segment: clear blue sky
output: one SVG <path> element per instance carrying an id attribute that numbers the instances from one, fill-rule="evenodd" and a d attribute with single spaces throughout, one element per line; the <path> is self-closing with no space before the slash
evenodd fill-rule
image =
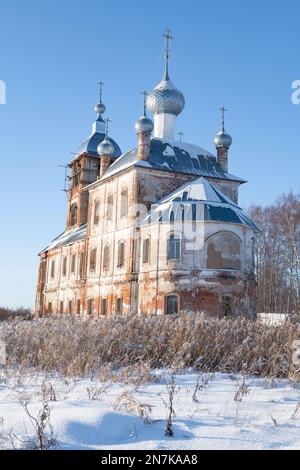
<path id="1" fill-rule="evenodd" d="M 97 83 L 101 78 L 106 84 L 103 100 L 107 107 L 107 115 L 112 119 L 111 134 L 125 151 L 137 144 L 133 125 L 141 110 L 141 91 L 157 84 L 162 74 L 163 44 L 161 36 L 165 28 L 170 28 L 174 36 L 170 67 L 172 80 L 186 95 L 186 108 L 178 119 L 177 129 L 185 132 L 185 140 L 213 151 L 212 139 L 219 127 L 219 107 L 224 104 L 228 109 L 226 127 L 234 139 L 230 155 L 230 171 L 250 181 L 240 190 L 240 202 L 244 207 L 253 203 L 270 204 L 282 193 L 291 190 L 299 193 L 299 145 L 300 107 L 291 103 L 291 82 L 300 78 L 299 54 L 300 42 L 299 33 L 300 0 L 256 0 L 249 2 L 238 0 L 175 0 L 153 0 L 146 2 L 131 0 L 42 0 L 0 0 L 0 79 L 5 81 L 7 88 L 7 105 L 0 105 L 1 206 L 0 257 L 0 305 L 33 307 L 38 263 L 37 252 L 63 230 L 65 222 L 66 196 L 61 190 L 63 186 L 63 170 L 57 166 L 71 160 L 71 153 L 89 134 L 94 115 L 93 109 L 97 98 Z"/>

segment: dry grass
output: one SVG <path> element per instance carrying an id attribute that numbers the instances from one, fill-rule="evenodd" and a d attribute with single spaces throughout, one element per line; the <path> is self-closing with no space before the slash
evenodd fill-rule
<path id="1" fill-rule="evenodd" d="M 100 319 L 96 321 L 80 321 L 69 318 L 50 318 L 33 321 L 25 321 L 1 322 L 0 333 L 7 345 L 8 366 L 29 367 L 48 372 L 58 372 L 67 376 L 78 376 L 91 375 L 95 377 L 105 375 L 105 371 L 116 371 L 124 367 L 133 377 L 138 369 L 137 381 L 144 374 L 144 380 L 151 376 L 151 371 L 155 368 L 172 367 L 178 369 L 193 367 L 200 371 L 240 373 L 266 377 L 284 378 L 289 376 L 291 366 L 292 342 L 300 333 L 300 326 L 287 322 L 278 326 L 268 326 L 242 318 L 232 319 L 209 319 L 199 315 L 183 313 L 175 317 L 163 316 L 119 316 Z"/>

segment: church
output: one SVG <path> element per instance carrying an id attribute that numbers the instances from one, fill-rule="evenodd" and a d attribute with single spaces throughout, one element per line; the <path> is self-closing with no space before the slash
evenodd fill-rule
<path id="1" fill-rule="evenodd" d="M 175 134 L 176 117 L 183 111 L 185 104 L 184 94 L 172 83 L 169 72 L 169 49 L 171 36 L 168 30 L 165 35 L 165 58 L 163 78 L 157 86 L 144 94 L 144 111 L 135 124 L 137 146 L 124 154 L 109 132 L 109 119 L 104 119 L 106 108 L 102 101 L 102 83 L 100 87 L 100 98 L 95 108 L 96 115 L 91 134 L 81 145 L 70 164 L 66 227 L 39 255 L 40 259 L 35 311 L 36 317 L 54 314 L 72 314 L 84 319 L 116 314 L 176 314 L 184 311 L 202 313 L 209 316 L 245 315 L 250 318 L 255 317 L 255 275 L 254 250 L 257 228 L 238 204 L 238 189 L 245 180 L 230 173 L 228 167 L 232 137 L 225 131 L 224 118 L 225 109 L 221 108 L 221 128 L 213 140 L 217 151 L 214 155 L 196 144 L 184 143 L 181 133 Z"/>

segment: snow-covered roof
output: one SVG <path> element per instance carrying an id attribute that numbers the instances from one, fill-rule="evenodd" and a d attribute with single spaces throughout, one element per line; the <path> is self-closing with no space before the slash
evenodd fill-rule
<path id="1" fill-rule="evenodd" d="M 196 145 L 175 141 L 165 140 L 167 139 L 152 138 L 150 148 L 150 157 L 148 161 L 139 161 L 137 157 L 137 148 L 135 148 L 117 158 L 105 173 L 104 178 L 112 175 L 132 166 L 142 166 L 165 171 L 192 174 L 199 176 L 205 176 L 218 179 L 225 179 L 245 183 L 246 181 L 224 171 L 218 162 L 215 156 L 203 148 Z"/>
<path id="2" fill-rule="evenodd" d="M 161 199 L 158 203 L 153 205 L 149 213 L 141 224 L 147 224 L 155 222 L 186 221 L 208 221 L 223 222 L 246 225 L 254 230 L 259 230 L 256 226 L 244 212 L 244 211 L 222 192 L 204 178 L 201 177 L 193 181 L 186 183 L 173 192 Z"/>
<path id="3" fill-rule="evenodd" d="M 77 242 L 86 238 L 87 226 L 86 224 L 81 226 L 74 229 L 68 230 L 64 232 L 57 237 L 51 242 L 49 246 L 45 248 L 42 252 L 43 253 L 52 249 L 57 248 Z"/>

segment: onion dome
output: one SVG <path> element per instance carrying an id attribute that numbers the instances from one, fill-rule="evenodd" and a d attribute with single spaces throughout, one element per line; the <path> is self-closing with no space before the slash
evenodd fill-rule
<path id="1" fill-rule="evenodd" d="M 147 108 L 153 115 L 163 113 L 171 114 L 177 116 L 181 113 L 184 108 L 185 104 L 185 100 L 184 96 L 173 84 L 170 79 L 166 79 L 164 78 L 154 89 L 148 93 L 147 100 Z"/>
<path id="2" fill-rule="evenodd" d="M 222 120 L 221 129 L 214 139 L 214 143 L 216 147 L 217 148 L 221 148 L 223 147 L 229 149 L 232 143 L 232 137 L 225 131 L 224 124 L 224 114 L 227 110 L 223 107 L 224 108 L 220 108 L 220 109 L 222 113 Z"/>
<path id="3" fill-rule="evenodd" d="M 108 117 L 105 121 L 106 123 L 105 139 L 99 144 L 97 148 L 97 152 L 99 156 L 105 156 L 114 157 L 115 155 L 115 149 L 113 144 L 109 138 L 108 135 L 108 127 L 110 121 Z"/>
<path id="4" fill-rule="evenodd" d="M 151 119 L 147 117 L 146 112 L 146 105 L 147 93 L 145 90 L 142 94 L 144 95 L 144 111 L 142 116 L 137 120 L 135 124 L 135 128 L 138 134 L 140 133 L 151 134 L 154 128 L 154 125 Z"/>
<path id="5" fill-rule="evenodd" d="M 98 145 L 97 150 L 99 156 L 109 156 L 113 157 L 114 155 L 114 147 L 113 145 L 107 137 L 105 137 L 105 139 Z"/>
<path id="6" fill-rule="evenodd" d="M 145 115 L 143 115 L 136 121 L 135 126 L 137 133 L 144 133 L 151 134 L 153 130 L 154 126 L 152 120 Z"/>
<path id="7" fill-rule="evenodd" d="M 170 39 L 173 39 L 168 29 L 164 35 L 166 40 L 165 57 L 165 70 L 163 79 L 152 91 L 148 92 L 147 97 L 147 109 L 154 115 L 164 113 L 173 115 L 177 116 L 181 113 L 184 108 L 185 104 L 185 100 L 184 96 L 174 85 L 171 81 L 169 75 L 169 43 Z"/>
<path id="8" fill-rule="evenodd" d="M 96 104 L 96 105 L 94 109 L 97 114 L 100 115 L 104 114 L 106 110 L 106 108 L 104 104 L 100 101 Z M 97 116 L 98 119 L 101 116 Z"/>

